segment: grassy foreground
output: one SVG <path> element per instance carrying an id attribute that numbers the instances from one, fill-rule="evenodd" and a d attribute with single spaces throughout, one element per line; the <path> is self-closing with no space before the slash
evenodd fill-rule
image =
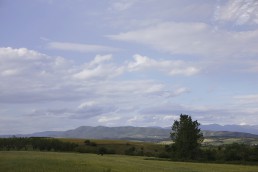
<path id="1" fill-rule="evenodd" d="M 229 165 L 219 164 L 190 163 L 148 160 L 144 160 L 144 157 L 127 156 L 115 155 L 106 155 L 102 156 L 93 154 L 63 153 L 47 152 L 32 152 L 15 151 L 11 152 L 0 152 L 0 171 L 9 172 L 171 172 L 216 172 L 258 172 L 258 166 Z"/>

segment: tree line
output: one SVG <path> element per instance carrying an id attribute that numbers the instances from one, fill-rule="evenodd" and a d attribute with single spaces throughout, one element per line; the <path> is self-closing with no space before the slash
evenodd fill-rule
<path id="1" fill-rule="evenodd" d="M 30 150 L 49 151 L 58 151 L 62 152 L 63 151 L 67 152 L 74 151 L 75 149 L 78 145 L 74 143 L 68 142 L 64 142 L 60 140 L 51 138 L 23 138 L 13 137 L 11 138 L 0 138 L 0 150 L 7 150 L 5 151 L 14 150 Z"/>
<path id="2" fill-rule="evenodd" d="M 227 162 L 236 163 L 257 162 L 258 160 L 258 146 L 256 145 L 254 146 L 245 144 L 233 143 L 231 144 L 216 146 L 210 146 L 202 147 L 197 151 L 190 157 L 186 154 L 187 155 L 178 154 L 179 149 L 178 151 L 175 146 L 176 145 L 166 145 L 165 148 L 166 149 L 165 153 L 162 153 L 157 156 L 160 158 L 167 158 L 176 161 L 189 161 L 206 162 L 210 162 L 229 163 Z"/>

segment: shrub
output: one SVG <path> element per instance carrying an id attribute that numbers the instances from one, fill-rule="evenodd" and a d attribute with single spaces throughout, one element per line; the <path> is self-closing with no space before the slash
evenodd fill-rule
<path id="1" fill-rule="evenodd" d="M 100 147 L 98 150 L 98 154 L 100 154 L 102 156 L 108 152 L 106 148 L 104 147 Z"/>
<path id="2" fill-rule="evenodd" d="M 131 146 L 131 147 L 125 150 L 125 154 L 128 155 L 135 155 L 136 148 L 133 146 Z"/>

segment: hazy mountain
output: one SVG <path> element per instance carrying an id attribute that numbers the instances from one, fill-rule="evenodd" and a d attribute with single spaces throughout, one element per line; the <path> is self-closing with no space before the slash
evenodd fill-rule
<path id="1" fill-rule="evenodd" d="M 106 139 L 126 139 L 147 140 L 165 140 L 169 139 L 170 134 L 171 130 L 170 128 L 144 127 L 134 127 L 130 126 L 124 127 L 106 127 L 102 126 L 94 127 L 85 126 L 81 126 L 81 127 L 71 130 L 66 131 L 62 133 L 61 137 L 72 138 L 85 138 Z M 258 135 L 248 133 L 240 132 L 221 131 L 217 131 L 203 130 L 203 133 L 205 137 L 234 137 L 238 138 L 241 137 L 258 137 Z"/>
<path id="2" fill-rule="evenodd" d="M 94 127 L 85 126 L 81 126 L 73 130 L 69 130 L 64 132 L 61 136 L 61 137 L 72 138 L 83 138 L 104 139 L 125 139 L 146 140 L 157 140 L 168 139 L 170 131 L 162 128 L 142 127 L 134 127 L 130 126 L 122 127 L 106 127 L 102 126 Z"/>
<path id="3" fill-rule="evenodd" d="M 15 135 L 18 137 L 53 137 L 72 138 L 76 138 L 99 139 L 118 139 L 133 140 L 152 141 L 169 140 L 171 129 L 169 128 L 147 127 L 134 127 L 130 126 L 120 127 L 108 127 L 100 126 L 94 127 L 86 126 L 82 126 L 75 129 L 64 131 L 48 131 L 30 134 L 24 135 Z M 253 137 L 258 138 L 258 135 L 250 134 L 251 133 L 238 132 L 222 131 L 224 130 L 223 126 L 215 125 L 206 125 L 201 127 L 209 130 L 203 130 L 203 132 L 205 137 L 235 137 L 233 138 Z"/>
<path id="4" fill-rule="evenodd" d="M 238 132 L 222 131 L 213 131 L 203 130 L 203 133 L 206 138 L 212 137 L 216 137 L 231 138 L 258 138 L 258 135 L 247 133 L 242 132 Z"/>
<path id="5" fill-rule="evenodd" d="M 199 127 L 203 130 L 218 131 L 225 131 L 238 132 L 242 132 L 247 133 L 254 134 L 258 135 L 258 125 L 252 125 L 254 126 L 248 125 L 224 125 L 224 126 L 216 124 L 212 124 L 210 125 L 201 125 L 201 127 Z"/>

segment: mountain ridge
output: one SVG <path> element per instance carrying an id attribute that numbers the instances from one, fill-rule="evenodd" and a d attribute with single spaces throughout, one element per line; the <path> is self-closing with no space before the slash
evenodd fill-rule
<path id="1" fill-rule="evenodd" d="M 114 127 L 98 126 L 95 127 L 91 126 L 81 126 L 74 129 L 63 131 L 46 131 L 29 134 L 25 134 L 15 135 L 17 137 L 47 137 L 66 138 L 70 138 L 105 139 L 113 139 L 130 140 L 149 141 L 153 141 L 170 140 L 170 136 L 171 128 L 151 127 L 145 127 L 123 126 Z M 258 134 L 249 133 L 236 131 L 226 131 L 225 129 L 229 129 L 227 125 L 224 129 L 221 125 L 211 125 L 210 129 L 208 125 L 203 125 L 199 127 L 201 128 L 205 137 L 223 137 L 246 138 L 258 138 Z M 255 133 L 255 127 L 251 130 L 250 126 L 243 128 Z M 236 129 L 240 130 L 242 128 L 238 126 L 234 126 L 231 130 Z M 7 135 L 3 137 L 10 137 L 14 135 Z"/>
<path id="2" fill-rule="evenodd" d="M 211 124 L 207 125 L 202 125 L 199 127 L 203 130 L 220 131 L 224 131 L 237 132 L 241 132 L 253 134 L 258 135 L 258 125 L 232 125 L 234 124 L 230 125 L 224 125 L 214 124 Z"/>

